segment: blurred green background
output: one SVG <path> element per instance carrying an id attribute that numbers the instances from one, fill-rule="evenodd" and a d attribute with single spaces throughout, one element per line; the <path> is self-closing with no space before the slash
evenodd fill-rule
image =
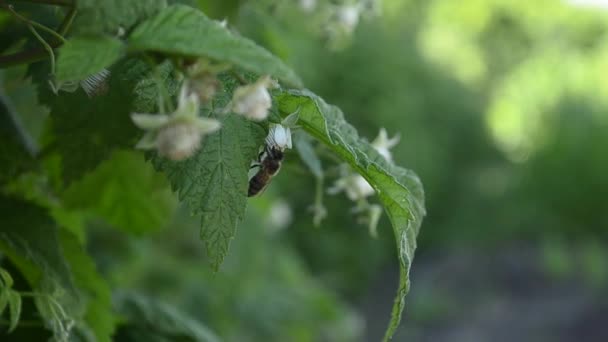
<path id="1" fill-rule="evenodd" d="M 582 1 L 444 0 L 389 0 L 360 2 L 360 16 L 352 30 L 335 27 L 339 19 L 332 10 L 349 1 L 316 1 L 312 10 L 305 6 L 310 1 L 208 1 L 182 1 L 202 8 L 211 18 L 226 19 L 231 27 L 279 55 L 300 74 L 308 88 L 342 109 L 363 136 L 373 139 L 381 127 L 401 136 L 401 143 L 392 150 L 395 163 L 414 170 L 424 182 L 428 215 L 423 224 L 411 276 L 412 287 L 397 341 L 607 341 L 608 293 L 608 66 L 608 1 L 589 6 Z M 141 205 L 151 216 L 140 225 L 159 227 L 151 234 L 130 237 L 108 228 L 112 220 L 90 220 L 93 233 L 88 239 L 91 251 L 114 287 L 141 292 L 177 306 L 227 341 L 379 341 L 388 320 L 399 273 L 390 222 L 383 216 L 375 240 L 351 212 L 352 203 L 343 195 L 325 195 L 324 202 L 330 214 L 318 229 L 313 227 L 310 206 L 313 202 L 315 182 L 295 152 L 288 153 L 285 168 L 262 197 L 251 199 L 247 219 L 239 228 L 221 272 L 215 274 L 206 266 L 203 245 L 198 239 L 198 221 L 176 204 L 161 176 L 153 174 L 137 154 L 119 152 L 100 169 L 72 186 L 65 198 L 81 206 L 82 191 L 111 195 L 112 188 L 127 185 L 131 179 L 112 168 L 115 164 L 146 175 L 140 182 L 155 185 L 154 206 Z M 95 206 L 112 213 L 117 209 L 103 205 L 103 198 Z M 327 170 L 335 166 L 331 158 L 322 159 Z M 325 186 L 330 186 L 334 179 L 330 173 Z"/>

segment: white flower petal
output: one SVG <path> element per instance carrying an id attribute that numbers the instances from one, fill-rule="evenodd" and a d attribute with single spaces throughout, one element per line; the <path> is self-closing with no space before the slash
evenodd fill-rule
<path id="1" fill-rule="evenodd" d="M 199 130 L 202 134 L 208 134 L 216 131 L 220 129 L 221 125 L 220 121 L 214 119 L 206 118 L 198 118 L 195 122 L 195 123 Z"/>
<path id="2" fill-rule="evenodd" d="M 132 113 L 131 118 L 135 125 L 141 129 L 146 130 L 153 130 L 158 129 L 165 125 L 169 122 L 169 116 L 162 114 L 150 114 L 136 113 Z"/>
<path id="3" fill-rule="evenodd" d="M 156 133 L 154 132 L 148 132 L 144 134 L 144 135 L 135 146 L 138 149 L 145 149 L 143 150 L 151 149 L 155 149 L 156 147 Z"/>

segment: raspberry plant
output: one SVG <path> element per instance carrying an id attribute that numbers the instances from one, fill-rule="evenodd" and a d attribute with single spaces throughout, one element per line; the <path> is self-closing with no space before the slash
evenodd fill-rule
<path id="1" fill-rule="evenodd" d="M 138 297 L 117 296 L 118 305 L 111 305 L 112 290 L 85 249 L 88 219 L 98 216 L 126 233 L 142 233 L 165 222 L 172 205 L 151 205 L 167 197 L 169 189 L 153 187 L 158 176 L 150 166 L 164 174 L 173 192 L 200 221 L 200 235 L 213 269 L 219 269 L 247 209 L 248 172 L 268 134 L 269 124 L 280 124 L 287 116 L 297 117 L 295 148 L 317 179 L 324 177 L 312 144 L 320 144 L 356 172 L 373 188 L 393 227 L 401 273 L 398 290 L 385 340 L 390 339 L 399 323 L 409 285 L 409 272 L 416 246 L 416 239 L 425 212 L 422 185 L 415 174 L 390 162 L 345 120 L 342 111 L 306 89 L 296 74 L 277 57 L 250 40 L 231 31 L 225 24 L 210 19 L 197 9 L 183 5 L 168 5 L 164 0 L 7 1 L 0 3 L 15 19 L 13 25 L 28 29 L 31 33 L 22 51 L 0 57 L 3 67 L 20 63 L 27 66 L 27 76 L 36 87 L 38 106 L 51 110 L 39 142 L 20 125 L 20 113 L 9 96 L 0 88 L 3 117 L 1 158 L 0 253 L 11 263 L 11 272 L 0 268 L 0 310 L 8 319 L 10 331 L 19 326 L 22 297 L 32 297 L 42 325 L 58 340 L 69 340 L 76 336 L 86 340 L 110 341 L 121 317 L 137 321 L 138 313 L 153 311 L 178 325 L 157 327 L 151 322 L 140 322 L 138 330 L 150 334 L 146 324 L 162 332 L 179 331 L 193 340 L 216 340 L 212 333 L 193 327 L 196 323 Z M 63 18 L 56 31 L 19 13 L 25 1 L 57 6 L 36 9 Z M 22 277 L 30 289 L 14 289 L 13 277 Z M 322 218 L 322 205 L 317 198 L 315 222 Z M 249 115 L 247 104 L 238 100 L 253 100 L 255 115 Z M 176 155 L 161 148 L 168 145 L 175 149 L 186 144 Z M 137 140 L 150 151 L 135 153 Z M 249 94 L 261 94 L 262 103 L 256 104 Z M 146 160 L 133 158 L 134 153 L 144 154 Z M 122 208 L 120 201 L 129 202 L 128 208 Z M 183 134 L 192 134 L 194 139 L 185 139 Z"/>

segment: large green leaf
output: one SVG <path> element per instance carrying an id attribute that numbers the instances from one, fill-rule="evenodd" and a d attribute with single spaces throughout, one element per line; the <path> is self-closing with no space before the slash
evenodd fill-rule
<path id="1" fill-rule="evenodd" d="M 103 36 L 93 37 L 85 36 L 87 37 L 76 37 L 71 39 L 64 45 L 60 48 L 57 63 L 56 79 L 60 82 L 69 81 L 79 81 L 108 67 L 118 60 L 123 55 L 123 43 L 117 39 Z"/>
<path id="2" fill-rule="evenodd" d="M 111 158 L 105 161 L 95 170 L 70 186 L 62 197 L 65 208 L 72 210 L 83 211 L 90 215 L 101 218 L 114 227 L 123 231 L 138 234 L 157 230 L 165 225 L 169 221 L 176 206 L 176 202 L 163 175 L 154 171 L 141 155 L 134 152 L 118 151 L 112 154 Z"/>
<path id="3" fill-rule="evenodd" d="M 201 216 L 201 238 L 205 243 L 212 264 L 217 270 L 228 251 L 230 240 L 234 237 L 238 223 L 242 221 L 247 204 L 248 174 L 251 161 L 256 159 L 259 147 L 263 142 L 265 134 L 261 126 L 235 114 L 213 114 L 221 122 L 223 127 L 218 131 L 204 138 L 201 149 L 193 156 L 185 161 L 175 162 L 157 156 L 153 158 L 153 163 L 157 169 L 166 173 L 172 187 L 177 193 L 180 200 L 187 203 L 193 214 Z M 216 97 L 215 108 L 222 108 L 229 102 L 231 91 L 226 91 Z M 224 83 L 229 90 L 235 86 L 234 82 L 227 84 L 227 79 Z"/>
<path id="4" fill-rule="evenodd" d="M 278 58 L 249 39 L 234 34 L 219 22 L 210 19 L 197 9 L 181 5 L 175 5 L 169 7 L 137 26 L 129 38 L 129 48 L 134 51 L 154 51 L 178 55 L 209 58 L 222 62 L 229 62 L 246 70 L 261 75 L 270 75 L 295 86 L 299 86 L 301 82 L 295 73 Z"/>
<path id="5" fill-rule="evenodd" d="M 121 30 L 127 32 L 138 22 L 154 14 L 166 6 L 166 0 L 80 0 L 76 1 L 77 7 L 77 14 L 71 27 L 70 32 L 74 34 L 106 34 L 117 35 Z"/>
<path id="6" fill-rule="evenodd" d="M 275 96 L 282 114 L 287 115 L 299 110 L 299 119 L 298 124 L 311 135 L 326 145 L 366 179 L 373 188 L 383 204 L 392 224 L 398 250 L 400 269 L 400 279 L 391 319 L 384 340 L 389 340 L 397 329 L 405 303 L 405 297 L 409 289 L 409 273 L 416 246 L 416 240 L 421 223 L 425 214 L 423 189 L 418 177 L 412 172 L 387 162 L 366 140 L 359 138 L 358 134 L 355 129 L 344 120 L 343 114 L 337 107 L 329 105 L 320 98 L 307 90 L 292 90 L 279 92 Z"/>

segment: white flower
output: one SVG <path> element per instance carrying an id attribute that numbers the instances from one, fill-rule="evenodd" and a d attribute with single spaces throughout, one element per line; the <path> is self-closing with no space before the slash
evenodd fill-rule
<path id="1" fill-rule="evenodd" d="M 266 139 L 266 144 L 281 149 L 279 150 L 284 150 L 287 148 L 292 149 L 292 140 L 291 131 L 290 127 L 279 124 L 270 124 L 269 134 Z"/>
<path id="2" fill-rule="evenodd" d="M 375 192 L 368 182 L 360 175 L 355 173 L 350 173 L 350 174 L 343 176 L 337 180 L 332 187 L 328 189 L 328 194 L 336 194 L 340 192 L 344 191 L 349 199 L 352 201 L 357 201 L 364 198 L 368 197 L 374 194 Z"/>
<path id="3" fill-rule="evenodd" d="M 400 135 L 396 134 L 394 137 L 389 139 L 386 130 L 383 128 L 381 128 L 379 134 L 371 144 L 387 161 L 392 162 L 392 155 L 390 149 L 397 145 L 400 140 Z"/>
<path id="4" fill-rule="evenodd" d="M 193 155 L 199 148 L 204 134 L 208 134 L 217 130 L 220 128 L 220 122 L 214 119 L 199 117 L 199 112 L 200 104 L 197 94 L 191 93 L 185 83 L 181 89 L 178 101 L 178 107 L 175 112 L 170 115 L 160 114 L 146 114 L 134 113 L 130 116 L 137 127 L 148 131 L 137 144 L 135 148 L 144 149 L 157 149 L 159 154 L 172 160 L 183 160 Z"/>
<path id="5" fill-rule="evenodd" d="M 317 1 L 315 0 L 299 0 L 299 7 L 305 12 L 309 12 L 313 11 L 317 4 Z"/>
<path id="6" fill-rule="evenodd" d="M 268 112 L 272 105 L 272 100 L 268 88 L 272 86 L 275 83 L 267 76 L 259 78 L 255 83 L 248 85 L 239 87 L 235 90 L 232 101 L 232 111 L 238 114 L 240 114 L 252 120 L 259 121 L 266 119 Z"/>
<path id="7" fill-rule="evenodd" d="M 353 32 L 357 25 L 359 21 L 360 14 L 360 10 L 359 6 L 355 5 L 346 5 L 338 8 L 336 12 L 337 23 L 347 32 L 349 33 Z"/>

